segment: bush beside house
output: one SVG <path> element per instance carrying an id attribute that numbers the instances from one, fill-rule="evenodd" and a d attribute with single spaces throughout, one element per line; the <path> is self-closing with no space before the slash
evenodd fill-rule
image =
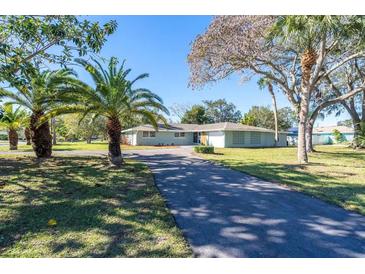
<path id="1" fill-rule="evenodd" d="M 196 146 L 195 148 L 194 146 L 194 151 L 198 153 L 211 154 L 215 153 L 214 152 L 214 147 L 212 146 Z"/>

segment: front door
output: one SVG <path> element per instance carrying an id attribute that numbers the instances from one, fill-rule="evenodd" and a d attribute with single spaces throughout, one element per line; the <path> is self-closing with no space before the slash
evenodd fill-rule
<path id="1" fill-rule="evenodd" d="M 198 143 L 198 132 L 194 132 L 193 135 L 193 143 Z"/>
<path id="2" fill-rule="evenodd" d="M 207 145 L 207 133 L 206 132 L 202 132 L 201 134 L 200 143 L 204 145 Z"/>

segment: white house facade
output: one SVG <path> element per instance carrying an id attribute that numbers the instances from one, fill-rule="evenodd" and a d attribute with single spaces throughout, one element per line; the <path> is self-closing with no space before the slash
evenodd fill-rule
<path id="1" fill-rule="evenodd" d="M 205 125 L 191 124 L 171 124 L 167 126 L 160 124 L 157 131 L 150 125 L 145 125 L 132 128 L 122 131 L 122 138 L 124 143 L 131 145 L 152 145 L 156 146 L 161 145 L 195 145 L 202 144 L 217 147 L 273 147 L 275 144 L 274 131 L 268 129 L 227 122 L 226 123 L 204 124 Z M 287 146 L 287 132 L 280 132 L 278 146 Z"/>

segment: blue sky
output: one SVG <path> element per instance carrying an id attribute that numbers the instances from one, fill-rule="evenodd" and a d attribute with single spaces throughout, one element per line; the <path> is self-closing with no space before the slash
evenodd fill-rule
<path id="1" fill-rule="evenodd" d="M 193 90 L 188 87 L 189 71 L 186 59 L 190 49 L 190 45 L 196 36 L 205 30 L 212 18 L 208 16 L 95 16 L 87 19 L 103 22 L 113 19 L 118 22 L 118 30 L 110 36 L 100 55 L 106 57 L 116 56 L 121 60 L 126 59 L 126 66 L 132 69 L 131 77 L 146 72 L 150 74 L 150 78 L 139 82 L 139 86 L 148 88 L 162 97 L 167 108 L 174 104 L 192 104 L 199 103 L 203 100 L 225 98 L 228 102 L 233 102 L 242 113 L 246 112 L 252 105 L 271 105 L 271 99 L 268 93 L 259 89 L 257 85 L 257 79 L 242 83 L 239 77 L 235 75 L 216 84 L 208 86 L 201 90 Z M 334 125 L 339 118 L 329 117 L 322 121 L 318 121 L 315 125 Z M 278 92 L 278 107 L 290 106 L 285 96 Z M 88 77 L 83 73 L 79 73 L 82 78 Z M 348 115 L 344 115 L 339 119 L 346 119 Z"/>

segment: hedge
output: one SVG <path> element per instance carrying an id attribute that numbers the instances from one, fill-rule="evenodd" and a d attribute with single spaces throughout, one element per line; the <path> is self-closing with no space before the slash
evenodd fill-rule
<path id="1" fill-rule="evenodd" d="M 198 153 L 213 154 L 214 152 L 214 147 L 212 146 L 195 146 L 194 149 L 194 151 Z"/>

